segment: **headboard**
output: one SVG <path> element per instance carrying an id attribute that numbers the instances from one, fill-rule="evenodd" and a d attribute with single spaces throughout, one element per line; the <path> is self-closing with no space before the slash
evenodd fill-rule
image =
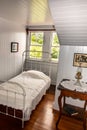
<path id="1" fill-rule="evenodd" d="M 23 52 L 22 57 L 22 71 L 33 70 L 37 70 L 41 71 L 47 75 L 51 77 L 51 54 L 47 52 L 42 51 L 33 51 L 27 50 Z M 38 56 L 33 55 L 32 57 L 32 51 L 33 53 L 33 54 L 37 54 L 39 52 L 39 58 L 36 57 Z M 42 53 L 42 57 L 41 55 Z"/>

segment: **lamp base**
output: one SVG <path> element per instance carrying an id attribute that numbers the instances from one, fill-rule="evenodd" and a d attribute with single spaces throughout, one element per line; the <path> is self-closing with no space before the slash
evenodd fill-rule
<path id="1" fill-rule="evenodd" d="M 80 86 L 82 86 L 79 79 L 77 79 L 74 85 L 82 87 Z"/>

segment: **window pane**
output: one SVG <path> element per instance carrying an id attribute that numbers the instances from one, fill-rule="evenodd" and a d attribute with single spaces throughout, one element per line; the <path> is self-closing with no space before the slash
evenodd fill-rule
<path id="1" fill-rule="evenodd" d="M 52 60 L 58 60 L 59 56 L 59 47 L 52 47 L 51 50 L 52 54 L 51 52 L 51 56 Z"/>
<path id="2" fill-rule="evenodd" d="M 32 33 L 31 34 L 31 45 L 43 45 L 43 32 L 34 32 Z"/>
<path id="3" fill-rule="evenodd" d="M 59 42 L 58 37 L 56 32 L 53 32 L 52 42 L 51 51 L 51 56 L 52 60 L 56 60 L 57 61 L 59 57 Z"/>
<path id="4" fill-rule="evenodd" d="M 44 34 L 44 32 L 31 32 L 31 36 L 30 47 L 30 51 L 33 51 L 31 52 L 30 53 L 30 58 L 37 58 L 41 59 L 42 58 L 42 54 L 43 42 L 44 38 L 43 40 Z"/>
<path id="5" fill-rule="evenodd" d="M 59 42 L 58 37 L 56 33 L 53 33 L 52 46 L 58 46 Z"/>
<path id="6" fill-rule="evenodd" d="M 31 46 L 30 49 L 31 53 L 30 51 L 30 58 L 42 58 L 42 46 Z"/>

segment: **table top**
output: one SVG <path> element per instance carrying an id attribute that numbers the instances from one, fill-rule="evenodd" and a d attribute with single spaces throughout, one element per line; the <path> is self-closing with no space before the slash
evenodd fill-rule
<path id="1" fill-rule="evenodd" d="M 81 86 L 76 86 L 75 83 L 77 81 L 68 79 L 63 79 L 58 86 L 58 89 L 67 89 L 73 91 L 75 91 L 83 93 L 87 93 L 87 83 L 85 82 L 81 82 Z"/>
<path id="2" fill-rule="evenodd" d="M 61 83 L 65 82 L 63 83 L 67 82 L 71 83 L 72 81 L 68 79 L 66 80 L 67 79 L 63 79 L 58 86 L 58 90 L 62 91 L 61 92 L 61 96 L 72 97 L 73 98 L 77 98 L 81 100 L 87 100 L 87 92 L 82 91 L 80 90 L 81 91 L 76 90 L 76 88 L 75 88 L 76 86 L 75 87 L 73 83 L 73 85 L 75 89 L 72 89 L 74 90 L 70 89 L 68 89 L 71 87 L 69 83 L 68 86 L 70 87 L 68 88 L 67 89 L 64 85 L 66 85 Z M 77 89 L 79 87 L 81 86 L 77 86 Z M 85 82 L 86 86 L 87 88 L 87 85 Z"/>

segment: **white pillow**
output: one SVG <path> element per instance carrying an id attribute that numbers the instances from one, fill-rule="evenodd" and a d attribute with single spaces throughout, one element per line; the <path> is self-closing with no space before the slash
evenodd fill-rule
<path id="1" fill-rule="evenodd" d="M 30 76 L 28 77 L 39 79 L 48 80 L 49 78 L 47 75 L 40 71 L 34 70 L 28 70 L 30 71 L 26 71 L 21 74 L 24 76 L 28 76 L 26 77 Z"/>

